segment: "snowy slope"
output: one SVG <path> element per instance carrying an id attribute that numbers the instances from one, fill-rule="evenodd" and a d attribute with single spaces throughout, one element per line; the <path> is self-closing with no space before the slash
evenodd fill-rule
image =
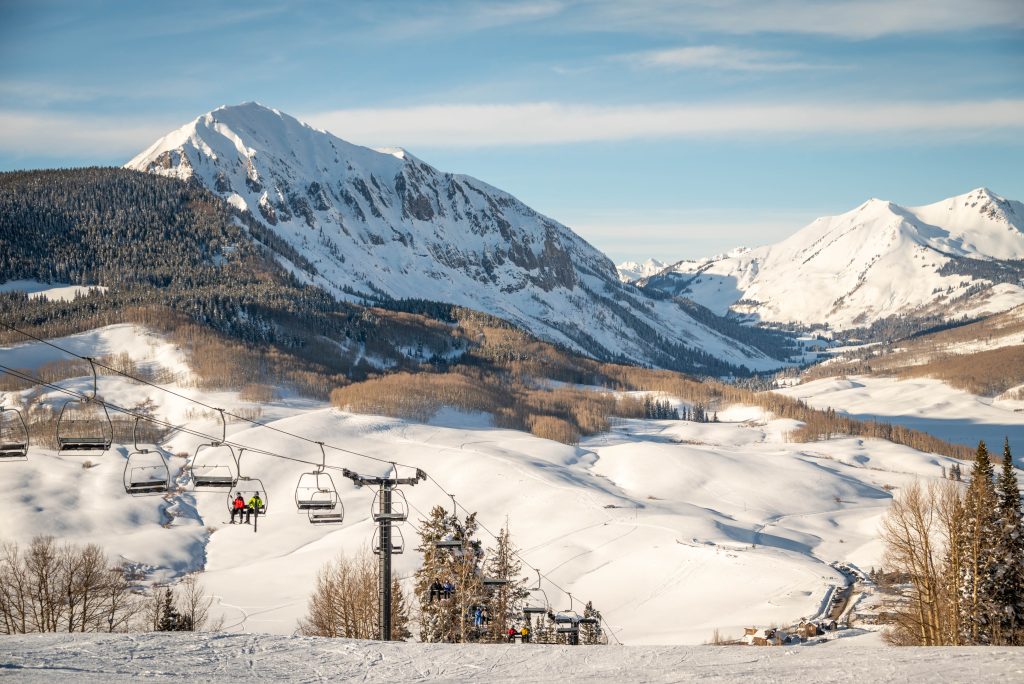
<path id="1" fill-rule="evenodd" d="M 763 648 L 711 647 L 622 647 L 595 648 L 526 645 L 498 646 L 367 642 L 354 640 L 252 635 L 154 633 L 138 635 L 53 635 L 8 637 L 0 642 L 0 661 L 5 672 L 22 681 L 50 681 L 71 676 L 81 682 L 112 682 L 148 680 L 236 681 L 242 678 L 274 681 L 453 682 L 487 681 L 517 683 L 563 681 L 609 682 L 728 682 L 745 681 L 778 682 L 817 681 L 862 683 L 887 681 L 988 682 L 1019 680 L 1024 664 L 1024 650 L 1011 647 L 946 647 L 940 648 L 886 647 L 867 637 L 844 638 L 813 647 Z"/>
<path id="2" fill-rule="evenodd" d="M 1024 401 L 982 397 L 952 387 L 936 379 L 922 378 L 900 380 L 891 377 L 845 376 L 841 378 L 825 378 L 777 390 L 782 394 L 805 401 L 815 409 L 831 408 L 858 418 L 900 424 L 935 435 L 944 440 L 973 447 L 983 438 L 993 449 L 1003 444 L 1003 438 L 1009 438 L 1014 453 L 1024 453 Z"/>
<path id="3" fill-rule="evenodd" d="M 624 643 L 702 643 L 718 628 L 733 635 L 749 624 L 787 624 L 819 613 L 826 596 L 844 581 L 830 561 L 849 561 L 866 568 L 879 564 L 878 520 L 888 505 L 889 490 L 917 477 L 935 477 L 953 461 L 878 440 L 840 439 L 806 445 L 787 441 L 794 422 L 775 419 L 752 407 L 721 408 L 719 424 L 633 420 L 616 422 L 612 430 L 572 447 L 509 430 L 486 427 L 487 421 L 445 412 L 429 424 L 347 413 L 289 396 L 260 408 L 229 393 L 174 386 L 175 391 L 230 410 L 262 410 L 261 420 L 279 428 L 371 456 L 425 469 L 431 480 L 405 489 L 415 520 L 437 505 L 450 505 L 438 482 L 494 532 L 507 520 L 526 561 L 580 601 L 591 600 L 604 613 L 608 625 Z M 243 474 L 263 479 L 270 507 L 256 534 L 250 527 L 228 526 L 224 494 L 179 492 L 169 497 L 130 498 L 120 488 L 128 445 L 117 445 L 92 468 L 82 468 L 83 459 L 34 448 L 29 461 L 1 464 L 7 485 L 0 490 L 5 538 L 24 541 L 39 533 L 100 543 L 111 556 L 151 568 L 157 581 L 198 567 L 228 630 L 290 634 L 303 614 L 317 568 L 343 551 L 352 553 L 369 544 L 373 528 L 369 512 L 373 495 L 334 475 L 348 514 L 341 527 L 313 527 L 293 507 L 296 479 L 309 466 L 250 453 L 243 457 Z M 82 353 L 127 353 L 139 363 L 162 365 L 187 378 L 176 349 L 137 327 L 115 326 L 57 341 Z M 133 407 L 152 398 L 157 415 L 208 434 L 220 434 L 216 415 L 156 389 L 111 377 L 100 377 L 100 393 L 108 402 Z M 312 462 L 319 461 L 319 450 L 286 435 L 241 423 L 228 424 L 229 440 Z M 0 348 L 0 364 L 32 369 L 52 359 L 54 351 L 36 343 Z M 349 454 L 328 452 L 328 464 L 370 474 L 384 474 L 391 466 Z M 169 454 L 192 453 L 201 439 L 174 432 L 162 446 Z M 407 578 L 419 564 L 417 553 L 396 557 L 396 571 Z M 553 608 L 569 608 L 569 597 L 552 584 L 544 583 Z M 43 391 L 32 393 L 40 402 L 58 404 L 59 394 Z M 403 528 L 410 547 L 416 546 L 412 520 Z M 171 456 L 171 469 L 179 472 L 186 461 Z M 60 383 L 84 389 L 87 378 Z M 0 399 L 11 404 L 20 398 L 10 393 Z"/>
<path id="4" fill-rule="evenodd" d="M 731 311 L 763 321 L 829 325 L 837 329 L 868 325 L 880 318 L 897 314 L 937 313 L 950 318 L 1002 311 L 1024 303 L 1024 282 L 1011 277 L 1012 282 L 996 283 L 979 275 L 969 275 L 970 260 L 1024 260 L 1024 204 L 1004 199 L 983 188 L 924 207 L 905 208 L 890 202 L 873 199 L 842 215 L 820 218 L 779 244 L 740 250 L 703 260 L 678 262 L 670 270 L 647 280 L 646 285 L 688 296 L 721 314 Z M 1024 272 L 1024 266 L 1018 263 L 1013 268 Z"/>
<path id="5" fill-rule="evenodd" d="M 628 261 L 618 264 L 616 267 L 620 280 L 624 282 L 632 282 L 655 275 L 670 265 L 653 258 L 650 258 L 643 262 Z"/>
<path id="6" fill-rule="evenodd" d="M 491 313 L 522 326 L 541 337 L 602 358 L 625 357 L 637 362 L 671 366 L 658 339 L 708 352 L 730 364 L 764 369 L 781 365 L 753 349 L 699 324 L 672 302 L 653 299 L 620 282 L 613 263 L 564 225 L 537 213 L 507 193 L 468 176 L 441 172 L 402 150 L 378 151 L 354 145 L 254 102 L 215 109 L 167 135 L 127 163 L 128 168 L 184 179 L 195 179 L 237 207 L 258 216 L 316 266 L 316 277 L 292 267 L 299 277 L 312 280 L 342 298 L 363 301 L 385 297 L 426 299 L 457 304 Z"/>

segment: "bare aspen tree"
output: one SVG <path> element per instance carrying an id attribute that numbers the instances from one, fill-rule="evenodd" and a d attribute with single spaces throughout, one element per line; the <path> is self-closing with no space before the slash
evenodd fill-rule
<path id="1" fill-rule="evenodd" d="M 937 517 L 938 492 L 934 486 L 923 488 L 919 482 L 912 482 L 894 499 L 882 521 L 882 535 L 886 545 L 886 563 L 891 569 L 910 575 L 913 587 L 909 608 L 900 612 L 897 619 L 897 630 L 905 633 L 896 635 L 899 643 L 911 636 L 919 645 L 938 645 L 941 641 L 940 579 L 938 570 Z"/>
<path id="2" fill-rule="evenodd" d="M 198 573 L 191 573 L 181 581 L 176 592 L 176 601 L 178 613 L 185 619 L 185 623 L 191 626 L 190 631 L 203 631 L 209 628 L 216 630 L 221 626 L 222 621 L 212 624 L 210 622 L 209 612 L 214 602 L 213 597 L 207 595 L 204 585 L 199 581 Z"/>
<path id="3" fill-rule="evenodd" d="M 942 569 L 942 576 L 944 600 L 942 643 L 950 645 L 962 645 L 962 624 L 959 600 L 963 590 L 963 578 L 962 573 L 965 527 L 963 515 L 963 502 L 962 487 L 958 481 L 948 480 L 938 485 L 938 516 L 945 553 Z"/>
<path id="4" fill-rule="evenodd" d="M 379 620 L 377 559 L 367 548 L 354 557 L 340 556 L 319 570 L 314 591 L 310 598 L 307 616 L 299 624 L 300 633 L 309 636 L 342 637 L 364 639 L 378 639 Z M 392 637 L 398 641 L 410 637 L 408 611 L 404 593 L 396 579 L 392 585 Z"/>

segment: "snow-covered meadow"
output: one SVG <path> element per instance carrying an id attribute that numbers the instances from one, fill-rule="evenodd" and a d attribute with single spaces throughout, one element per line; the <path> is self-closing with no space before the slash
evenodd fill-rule
<path id="1" fill-rule="evenodd" d="M 822 681 L 835 682 L 930 681 L 978 682 L 1019 681 L 1024 675 L 1024 649 L 1008 647 L 912 648 L 884 648 L 873 637 L 843 638 L 813 647 L 765 648 L 666 646 L 586 647 L 519 645 L 504 646 L 361 642 L 349 640 L 260 635 L 154 633 L 135 635 L 31 635 L 0 639 L 0 675 L 9 674 L 23 681 L 47 681 L 67 677 L 82 682 L 114 682 L 139 680 L 260 681 L 466 682 L 472 681 L 528 683 L 558 681 L 621 682 L 728 682 L 754 680 L 764 682 Z"/>
<path id="2" fill-rule="evenodd" d="M 699 424 L 682 421 L 619 420 L 611 430 L 573 447 L 490 426 L 487 416 L 444 411 L 427 424 L 347 413 L 316 402 L 287 396 L 263 407 L 260 420 L 280 429 L 375 458 L 424 469 L 430 480 L 404 489 L 413 513 L 403 529 L 409 551 L 395 559 L 396 572 L 408 578 L 418 565 L 415 524 L 433 506 L 451 506 L 442 486 L 494 533 L 507 522 L 527 564 L 545 575 L 544 590 L 555 609 L 575 608 L 590 599 L 602 612 L 612 637 L 626 644 L 698 644 L 710 639 L 714 630 L 737 637 L 747 625 L 785 624 L 820 614 L 833 589 L 846 581 L 829 563 L 840 560 L 867 570 L 882 560 L 877 528 L 892 491 L 915 477 L 938 477 L 951 460 L 878 440 L 849 438 L 806 444 L 788 441 L 795 422 L 765 416 L 760 409 L 738 406 L 719 411 L 720 423 Z M 168 498 L 126 496 L 120 483 L 130 445 L 118 444 L 86 469 L 83 459 L 34 448 L 28 461 L 1 464 L 7 485 L 0 492 L 4 539 L 26 542 L 38 533 L 102 545 L 110 556 L 152 569 L 152 579 L 164 581 L 198 569 L 227 631 L 290 635 L 303 615 L 317 570 L 329 559 L 370 545 L 372 493 L 333 473 L 347 512 L 342 526 L 312 526 L 293 504 L 296 481 L 311 466 L 249 452 L 242 459 L 242 474 L 263 480 L 270 504 L 258 527 L 229 526 L 225 494 L 180 492 Z M 159 364 L 187 377 L 182 354 L 157 336 L 132 326 L 115 326 L 55 341 L 63 347 L 96 355 L 127 352 L 140 364 Z M 111 377 L 100 377 L 100 393 L 111 403 L 130 407 L 152 398 L 159 416 L 213 436 L 221 432 L 217 415 L 157 389 Z M 321 459 L 317 447 L 265 428 L 229 422 L 229 440 L 314 463 Z M 52 359 L 54 351 L 35 343 L 0 348 L 1 364 L 28 369 Z M 384 474 L 392 466 L 351 454 L 328 450 L 327 464 L 370 474 Z M 229 410 L 255 408 L 234 394 L 174 386 L 177 392 Z M 203 439 L 177 431 L 162 445 L 169 454 L 193 452 Z M 92 381 L 82 378 L 63 383 L 83 390 Z M 179 472 L 186 460 L 171 456 L 171 471 Z M 52 391 L 44 400 L 58 402 L 63 398 Z"/>
<path id="3" fill-rule="evenodd" d="M 871 376 L 851 376 L 839 378 L 825 378 L 780 389 L 779 393 L 806 401 L 810 406 L 820 409 L 831 408 L 858 418 L 900 424 L 935 435 L 945 440 L 974 447 L 981 438 L 992 448 L 1000 448 L 1005 437 L 1009 439 L 1015 454 L 1024 453 L 1024 401 L 1002 398 L 987 398 L 954 388 L 939 380 L 928 378 L 901 379 Z"/>

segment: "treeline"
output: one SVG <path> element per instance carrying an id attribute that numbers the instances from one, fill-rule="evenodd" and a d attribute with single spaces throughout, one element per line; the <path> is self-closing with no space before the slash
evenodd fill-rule
<path id="1" fill-rule="evenodd" d="M 531 432 L 537 436 L 569 444 L 578 443 L 580 437 L 607 431 L 611 416 L 644 417 L 644 405 L 637 399 L 566 387 L 549 388 L 526 385 L 513 376 L 471 367 L 461 367 L 447 373 L 399 373 L 382 376 L 334 390 L 330 400 L 337 407 L 356 412 L 393 416 L 425 422 L 442 407 L 451 407 L 468 412 L 492 413 L 497 426 Z"/>
<path id="2" fill-rule="evenodd" d="M 854 419 L 830 409 L 822 411 L 811 408 L 804 402 L 773 392 L 757 392 L 712 380 L 698 381 L 676 373 L 631 367 L 606 365 L 601 368 L 618 389 L 659 391 L 681 399 L 693 405 L 702 405 L 715 412 L 719 406 L 740 405 L 757 406 L 779 417 L 797 420 L 805 424 L 790 434 L 790 438 L 799 441 L 815 441 L 840 436 L 854 436 L 884 439 L 916 449 L 962 459 L 970 459 L 972 451 L 967 447 L 946 442 L 923 432 L 892 424 Z"/>
<path id="3" fill-rule="evenodd" d="M 175 588 L 147 588 L 140 586 L 141 577 L 127 564 L 113 564 L 98 545 L 59 543 L 51 536 L 37 536 L 25 547 L 11 541 L 0 545 L 0 634 L 56 632 L 196 631 L 209 627 L 216 629 L 220 623 L 210 623 L 209 614 L 212 601 L 195 575 L 189 575 Z"/>
<path id="4" fill-rule="evenodd" d="M 898 645 L 1024 645 L 1024 533 L 1019 486 L 1008 443 L 1004 444 L 1001 473 L 994 483 L 994 468 L 983 441 L 978 446 L 968 488 L 950 479 L 923 485 L 916 482 L 905 488 L 892 503 L 882 522 L 882 534 L 886 547 L 886 569 L 910 580 L 908 602 L 895 612 L 895 623 L 886 636 Z"/>
<path id="5" fill-rule="evenodd" d="M 411 597 L 396 579 L 392 586 L 392 640 L 408 640 L 417 627 L 419 641 L 431 643 L 526 643 L 595 645 L 608 643 L 601 627 L 601 614 L 588 601 L 581 616 L 567 611 L 561 617 L 578 621 L 578 639 L 556 629 L 571 622 L 556 624 L 554 611 L 541 591 L 530 589 L 508 527 L 501 529 L 492 548 L 486 549 L 478 537 L 476 513 L 461 518 L 438 505 L 417 526 L 423 563 L 414 573 L 414 590 Z M 309 636 L 379 639 L 379 578 L 376 558 L 366 549 L 353 556 L 340 556 L 321 567 L 308 602 L 307 615 L 299 621 L 298 633 Z M 529 605 L 534 611 L 528 614 L 523 609 Z"/>
<path id="6" fill-rule="evenodd" d="M 970 458 L 972 451 L 965 446 L 951 444 L 920 431 L 886 423 L 857 420 L 831 410 L 819 411 L 801 401 L 771 392 L 760 392 L 710 379 L 697 379 L 676 372 L 605 363 L 566 352 L 486 315 L 459 309 L 457 327 L 462 338 L 472 341 L 458 362 L 445 373 L 401 373 L 375 377 L 334 390 L 331 394 L 334 405 L 355 411 L 425 420 L 442 406 L 492 413 L 498 426 L 530 431 L 539 436 L 570 444 L 577 443 L 580 437 L 607 430 L 611 417 L 639 418 L 648 414 L 640 400 L 616 399 L 611 391 L 647 391 L 676 397 L 692 407 L 685 418 L 713 422 L 719 409 L 736 404 L 757 406 L 780 417 L 804 422 L 790 437 L 798 441 L 814 441 L 842 435 L 881 438 L 919 450 L 960 458 Z M 551 382 L 588 386 L 592 388 L 554 387 Z"/>

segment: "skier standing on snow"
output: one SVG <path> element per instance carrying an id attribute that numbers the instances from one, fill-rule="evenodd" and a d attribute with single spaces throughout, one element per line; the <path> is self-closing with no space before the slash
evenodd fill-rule
<path id="1" fill-rule="evenodd" d="M 240 524 L 242 522 L 242 518 L 245 513 L 246 506 L 245 501 L 240 492 L 236 492 L 236 498 L 232 501 L 231 520 L 231 524 L 235 524 L 235 517 L 238 516 Z"/>

